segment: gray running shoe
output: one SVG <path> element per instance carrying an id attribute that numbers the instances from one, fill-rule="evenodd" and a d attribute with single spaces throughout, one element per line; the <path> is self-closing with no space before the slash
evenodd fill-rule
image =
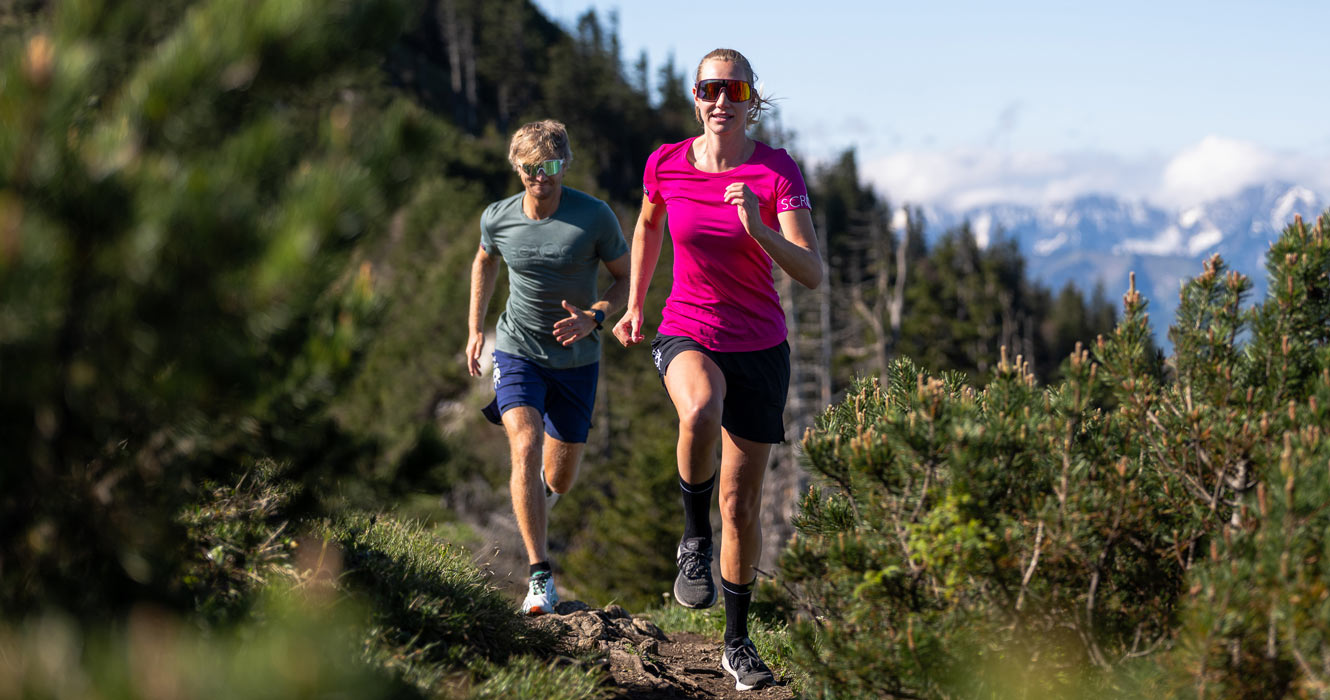
<path id="1" fill-rule="evenodd" d="M 752 641 L 746 636 L 725 645 L 722 656 L 722 668 L 736 679 L 736 690 L 744 691 L 765 686 L 776 682 L 773 673 L 761 659 Z"/>
<path id="2" fill-rule="evenodd" d="M 683 539 L 678 546 L 676 560 L 679 570 L 674 585 L 674 597 L 681 605 L 691 608 L 709 608 L 716 602 L 717 593 L 711 570 L 712 552 L 712 544 L 710 539 L 698 537 Z"/>

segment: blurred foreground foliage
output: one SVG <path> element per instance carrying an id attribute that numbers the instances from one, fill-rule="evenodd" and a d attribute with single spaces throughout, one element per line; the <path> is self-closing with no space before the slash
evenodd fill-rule
<path id="1" fill-rule="evenodd" d="M 368 447 L 346 437 L 322 412 L 365 340 L 365 325 L 375 313 L 374 273 L 370 265 L 347 269 L 354 242 L 380 231 L 413 190 L 394 163 L 410 163 L 409 141 L 422 135 L 421 116 L 406 103 L 326 100 L 361 79 L 358 52 L 383 49 L 400 31 L 408 9 L 403 2 L 246 2 L 218 0 L 201 4 L 60 2 L 47 23 L 23 38 L 9 37 L 0 107 L 6 126 L 0 139 L 0 337 L 0 431 L 15 467 L 0 473 L 0 551 L 4 555 L 0 604 L 10 611 L 41 601 L 83 614 L 113 612 L 133 599 L 175 599 L 179 557 L 171 518 L 202 480 L 231 474 L 256 456 L 290 461 L 298 472 L 335 472 Z"/>
<path id="2" fill-rule="evenodd" d="M 31 619 L 21 625 L 0 630 L 0 695 L 7 698 L 90 698 L 125 699 L 162 697 L 215 698 L 287 698 L 298 697 L 423 698 L 415 688 L 362 660 L 350 633 L 360 621 L 343 606 L 315 603 L 297 590 L 273 591 L 258 608 L 268 625 L 208 634 L 162 609 L 145 606 L 134 609 L 124 624 L 98 629 L 55 614 Z"/>
<path id="3" fill-rule="evenodd" d="M 908 361 L 897 360 L 885 380 L 866 379 L 825 413 L 803 444 L 808 462 L 825 486 L 808 493 L 797 524 L 799 535 L 782 557 L 782 570 L 804 615 L 794 629 L 795 660 L 809 675 L 814 697 L 1326 697 L 1330 685 L 1330 447 L 1330 213 L 1311 226 L 1297 218 L 1266 255 L 1271 294 L 1260 306 L 1243 307 L 1251 283 L 1216 256 L 1183 289 L 1178 318 L 1169 331 L 1177 354 L 1165 365 L 1150 350 L 1146 302 L 1133 288 L 1124 297 L 1124 317 L 1114 332 L 1066 360 L 1060 383 L 1039 387 L 1021 358 L 1003 360 L 986 388 L 974 390 L 958 375 L 930 376 Z"/>

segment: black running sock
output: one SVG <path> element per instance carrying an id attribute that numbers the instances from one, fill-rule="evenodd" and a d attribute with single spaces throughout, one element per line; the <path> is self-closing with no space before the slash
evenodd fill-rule
<path id="1" fill-rule="evenodd" d="M 712 529 L 710 519 L 710 507 L 715 478 L 715 474 L 706 481 L 698 484 L 690 484 L 680 477 L 679 482 L 681 489 L 685 520 L 684 539 L 700 537 L 710 540 L 712 536 Z"/>
<path id="2" fill-rule="evenodd" d="M 548 560 L 539 562 L 530 565 L 530 575 L 534 575 L 541 571 L 548 573 L 552 573 L 552 569 Z"/>
<path id="3" fill-rule="evenodd" d="M 747 618 L 752 596 L 753 582 L 745 584 L 737 584 L 727 581 L 722 576 L 721 581 L 724 598 L 726 624 L 724 639 L 727 647 L 734 641 L 748 636 Z"/>

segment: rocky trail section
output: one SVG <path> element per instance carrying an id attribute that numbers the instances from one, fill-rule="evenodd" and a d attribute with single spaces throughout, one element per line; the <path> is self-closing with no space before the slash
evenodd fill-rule
<path id="1" fill-rule="evenodd" d="M 570 654 L 596 653 L 608 670 L 618 691 L 617 698 L 628 700 L 660 700 L 680 698 L 704 698 L 738 700 L 762 700 L 793 698 L 791 690 L 778 678 L 779 685 L 743 692 L 737 691 L 732 678 L 720 668 L 720 643 L 692 633 L 667 635 L 649 620 L 633 617 L 619 605 L 609 605 L 604 610 L 594 609 L 579 601 L 564 601 L 556 606 L 555 613 L 535 618 L 533 624 L 557 633 Z"/>

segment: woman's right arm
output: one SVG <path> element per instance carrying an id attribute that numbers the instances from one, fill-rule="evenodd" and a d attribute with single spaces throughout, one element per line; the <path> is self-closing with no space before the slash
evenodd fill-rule
<path id="1" fill-rule="evenodd" d="M 640 213 L 634 231 L 631 249 L 631 261 L 629 281 L 629 293 L 626 312 L 613 328 L 614 335 L 626 348 L 635 345 L 645 340 L 642 332 L 643 310 L 647 291 L 659 258 L 663 237 L 665 218 L 664 202 L 653 202 L 644 194 Z"/>

